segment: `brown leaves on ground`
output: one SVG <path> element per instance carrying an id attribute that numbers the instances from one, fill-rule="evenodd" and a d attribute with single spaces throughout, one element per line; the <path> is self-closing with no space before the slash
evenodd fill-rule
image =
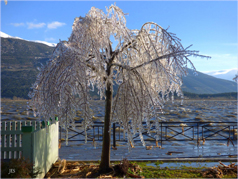
<path id="1" fill-rule="evenodd" d="M 83 162 L 66 162 L 65 158 L 64 160 L 60 160 L 53 164 L 52 168 L 49 171 L 45 176 L 45 178 L 64 178 L 68 177 L 75 178 L 86 178 L 90 176 L 98 167 L 95 165 L 86 164 Z"/>
<path id="2" fill-rule="evenodd" d="M 201 173 L 204 178 L 223 178 L 225 174 L 226 175 L 234 175 L 234 173 L 237 177 L 237 170 L 238 166 L 233 163 L 229 165 L 226 165 L 221 162 L 220 163 L 219 161 L 220 165 L 208 168 L 208 169 L 202 172 Z"/>
<path id="3" fill-rule="evenodd" d="M 128 176 L 126 177 L 137 178 L 144 178 L 144 177 L 139 175 L 142 170 L 141 169 L 139 166 L 140 165 L 134 165 L 130 163 L 127 159 L 123 159 L 123 161 L 121 161 L 121 163 L 114 166 L 113 167 L 112 169 L 113 171 L 109 173 L 104 175 L 100 175 L 99 178 L 122 178 Z"/>
<path id="4" fill-rule="evenodd" d="M 64 160 L 60 160 L 54 164 L 50 170 L 46 175 L 45 178 L 121 178 L 125 177 L 136 178 L 145 178 L 139 174 L 141 174 L 142 170 L 139 165 L 134 164 L 130 163 L 127 159 L 123 159 L 120 164 L 115 165 L 111 167 L 112 170 L 108 173 L 100 173 L 98 164 L 87 164 L 83 162 L 67 162 L 63 159 Z M 225 176 L 237 176 L 237 170 L 238 166 L 233 163 L 229 165 L 226 165 L 219 161 L 220 165 L 208 168 L 208 169 L 202 171 L 196 170 L 189 170 L 201 173 L 203 178 L 222 178 Z"/>
<path id="5" fill-rule="evenodd" d="M 53 165 L 49 172 L 46 174 L 45 178 L 96 178 L 115 178 L 127 176 L 133 178 L 143 178 L 143 177 L 139 175 L 142 170 L 141 169 L 138 165 L 134 165 L 130 163 L 127 159 L 124 159 L 121 163 L 111 167 L 112 171 L 109 173 L 100 173 L 99 170 L 99 165 L 89 164 L 87 164 L 83 162 L 68 162 L 67 163 L 65 159 L 57 161 L 54 165 L 53 163 Z"/>
<path id="6" fill-rule="evenodd" d="M 146 150 L 151 150 L 153 147 L 154 146 L 146 146 Z"/>

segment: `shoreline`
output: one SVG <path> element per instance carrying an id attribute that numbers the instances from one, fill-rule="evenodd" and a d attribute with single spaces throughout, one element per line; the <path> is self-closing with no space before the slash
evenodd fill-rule
<path id="1" fill-rule="evenodd" d="M 184 102 L 189 101 L 237 101 L 237 99 L 228 99 L 220 98 L 204 99 L 199 99 L 195 98 L 197 99 L 184 99 Z M 18 99 L 4 98 L 1 98 L 1 102 L 26 102 L 30 100 L 31 99 L 20 99 L 22 98 Z M 91 101 L 98 102 L 104 102 L 104 100 L 89 100 L 91 103 Z M 180 99 L 174 99 L 175 102 L 179 102 L 182 100 Z M 167 103 L 172 102 L 170 99 L 168 102 L 164 102 Z"/>

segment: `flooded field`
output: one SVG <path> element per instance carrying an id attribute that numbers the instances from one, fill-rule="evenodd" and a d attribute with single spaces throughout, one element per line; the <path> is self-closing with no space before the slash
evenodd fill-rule
<path id="1" fill-rule="evenodd" d="M 116 128 L 116 144 L 117 150 L 111 150 L 111 158 L 117 160 L 123 157 L 131 159 L 150 159 L 178 157 L 178 158 L 201 157 L 237 157 L 237 124 L 235 123 L 230 126 L 229 122 L 237 122 L 237 101 L 219 101 L 211 100 L 207 101 L 197 100 L 185 100 L 183 106 L 180 105 L 180 101 L 175 101 L 174 105 L 171 102 L 165 105 L 163 112 L 160 116 L 160 121 L 169 122 L 182 122 L 184 127 L 182 128 L 181 124 L 177 123 L 169 124 L 167 128 L 163 126 L 162 131 L 159 131 L 158 147 L 156 147 L 155 139 L 153 138 L 156 132 L 152 130 L 151 137 L 145 132 L 143 136 L 147 147 L 143 147 L 139 137 L 134 136 L 134 144 L 135 148 L 128 148 L 127 138 L 123 134 L 123 129 L 118 126 Z M 85 145 L 84 130 L 79 126 L 73 131 L 68 129 L 68 138 L 72 137 L 68 142 L 67 147 L 65 142 L 66 136 L 66 132 L 64 129 L 60 130 L 59 139 L 62 139 L 60 153 L 60 157 L 66 158 L 69 160 L 88 160 L 95 159 L 99 160 L 101 155 L 103 127 L 93 128 L 87 131 L 88 141 Z M 1 121 L 42 120 L 38 117 L 34 118 L 32 111 L 29 109 L 29 115 L 27 115 L 27 101 L 7 101 L 1 103 Z M 104 117 L 104 101 L 94 101 L 91 108 L 94 113 L 93 119 L 97 122 L 102 122 Z M 188 123 L 191 122 L 207 122 L 204 128 L 199 128 L 199 132 L 195 123 Z M 79 111 L 74 119 L 79 122 L 82 121 Z M 79 155 L 78 152 L 82 150 L 86 155 Z M 200 139 L 206 138 L 206 141 L 200 140 L 198 145 L 198 135 Z M 214 122 L 224 122 L 219 126 Z M 113 146 L 113 135 L 111 138 L 111 143 Z M 162 135 L 163 142 L 160 141 Z M 93 142 L 93 138 L 96 140 Z M 228 140 L 229 137 L 231 141 Z"/>
<path id="2" fill-rule="evenodd" d="M 237 122 L 237 101 L 224 101 L 226 100 L 221 101 L 209 100 L 205 101 L 201 100 L 185 100 L 182 107 L 180 104 L 180 101 L 177 101 L 173 104 L 170 102 L 166 104 L 160 117 L 162 121 L 173 122 L 173 121 L 190 122 Z M 32 111 L 29 111 L 29 115 L 27 115 L 27 101 L 10 101 L 6 102 L 1 102 L 1 121 L 18 120 L 39 120 L 39 117 L 34 117 Z M 103 121 L 104 111 L 104 101 L 93 101 L 91 108 L 94 113 L 95 121 Z M 79 115 L 75 117 L 75 120 L 82 120 L 80 117 L 80 113 L 77 114 Z"/>
<path id="3" fill-rule="evenodd" d="M 174 104 L 170 102 L 165 105 L 163 112 L 160 116 L 160 121 L 169 122 L 183 122 L 185 132 L 183 134 L 190 137 L 196 133 L 196 127 L 189 128 L 190 125 L 185 122 L 208 122 L 207 125 L 211 127 L 203 131 L 201 130 L 199 131 L 199 135 L 205 137 L 211 134 L 214 139 L 227 138 L 231 135 L 231 138 L 236 139 L 237 134 L 237 125 L 230 128 L 219 127 L 218 129 L 223 130 L 214 134 L 217 130 L 213 131 L 212 130 L 211 126 L 215 126 L 214 122 L 225 122 L 220 125 L 224 125 L 228 122 L 237 122 L 237 101 L 221 101 L 209 100 L 205 101 L 201 100 L 185 100 L 182 106 L 180 105 L 180 101 L 175 101 Z M 1 102 L 1 121 L 36 120 L 40 120 L 40 117 L 34 117 L 31 109 L 28 116 L 27 113 L 27 101 L 10 101 L 6 102 Z M 184 139 L 184 135 L 178 134 L 179 130 L 181 133 L 181 128 L 177 129 L 163 128 L 160 134 L 167 137 L 171 140 L 174 135 L 176 135 L 176 140 L 169 141 L 171 145 L 176 146 L 180 146 L 184 144 L 184 141 L 178 141 Z M 95 122 L 102 122 L 104 118 L 104 101 L 93 101 L 91 108 L 94 113 L 94 117 Z M 118 127 L 116 129 L 117 134 L 116 138 L 117 140 L 117 145 L 125 145 L 125 141 L 123 141 L 123 129 Z M 94 132 L 98 134 L 96 141 L 98 138 L 97 146 L 101 145 L 99 141 L 102 139 L 102 128 L 97 128 L 96 131 L 89 131 L 88 134 L 89 139 L 92 138 Z M 227 145 L 226 143 L 227 141 L 222 142 L 219 140 L 213 140 L 211 141 L 206 141 L 206 144 L 213 145 Z M 83 145 L 84 136 L 78 135 L 74 140 L 81 140 L 81 142 L 69 142 L 70 145 Z M 152 145 L 149 143 L 156 143 L 152 140 L 150 141 L 150 137 L 144 135 L 144 139 L 147 139 L 146 145 Z M 82 121 L 79 111 L 74 119 L 77 121 Z M 194 141 L 186 141 L 190 145 L 197 145 L 196 140 L 196 136 Z M 72 131 L 69 131 L 69 137 L 74 135 L 78 133 Z M 65 130 L 62 131 L 60 138 L 65 138 Z M 134 145 L 142 145 L 139 139 Z M 77 131 L 83 130 L 79 126 Z M 164 143 L 165 144 L 169 143 L 166 140 Z M 174 124 L 173 126 L 180 125 L 178 124 Z M 221 132 L 225 133 L 220 135 Z M 187 136 L 185 139 L 189 139 Z M 234 141 L 236 146 L 236 140 L 235 141 Z"/>

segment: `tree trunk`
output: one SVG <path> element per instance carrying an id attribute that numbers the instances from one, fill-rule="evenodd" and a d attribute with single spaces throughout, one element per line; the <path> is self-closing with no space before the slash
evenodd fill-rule
<path id="1" fill-rule="evenodd" d="M 101 162 L 99 167 L 101 172 L 106 172 L 110 170 L 110 147 L 111 129 L 110 123 L 111 119 L 111 115 L 112 95 L 112 83 L 108 82 L 107 83 L 106 94 L 105 107 L 105 111 L 104 128 L 103 141 L 101 158 Z M 107 74 L 109 77 L 110 73 L 110 68 L 108 68 L 107 70 Z"/>

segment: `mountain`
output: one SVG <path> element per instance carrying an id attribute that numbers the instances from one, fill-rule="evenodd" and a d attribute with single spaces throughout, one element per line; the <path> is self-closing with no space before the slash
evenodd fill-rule
<path id="1" fill-rule="evenodd" d="M 188 75 L 185 77 L 183 77 L 183 81 L 182 90 L 190 93 L 205 94 L 225 93 L 232 92 L 237 92 L 237 85 L 235 82 L 221 79 L 215 77 L 199 72 L 197 72 L 197 75 L 194 75 L 192 70 L 188 69 Z"/>
<path id="2" fill-rule="evenodd" d="M 54 48 L 50 46 L 46 45 L 42 43 L 38 43 L 25 40 L 19 38 L 15 38 L 9 37 L 4 34 L 5 36 L 1 38 L 1 97 L 11 98 L 14 96 L 24 98 L 28 98 L 28 93 L 31 86 L 34 82 L 36 80 L 36 76 L 38 72 L 37 67 L 40 66 L 50 59 L 52 53 Z"/>
<path id="3" fill-rule="evenodd" d="M 228 80 L 233 81 L 233 79 L 237 73 L 238 69 L 236 68 L 233 69 L 223 70 L 214 71 L 210 71 L 202 72 L 208 75 L 213 76 L 217 78 Z"/>
<path id="4" fill-rule="evenodd" d="M 11 38 L 20 39 L 22 38 L 16 37 L 14 37 L 9 35 L 5 33 L 0 31 L 0 36 L 3 38 Z M 22 40 L 23 40 L 24 39 L 22 39 Z"/>
<path id="5" fill-rule="evenodd" d="M 14 96 L 24 98 L 28 98 L 28 93 L 32 84 L 35 82 L 36 76 L 38 73 L 37 67 L 49 60 L 54 49 L 53 47 L 42 43 L 38 43 L 21 39 L 16 37 L 10 37 L 6 35 L 1 38 L 1 97 L 13 98 Z M 183 83 L 182 90 L 189 93 L 206 94 L 225 93 L 238 91 L 235 82 L 219 79 L 199 72 L 197 76 L 193 75 L 192 70 L 188 70 L 188 76 L 183 78 Z M 97 97 L 96 90 L 90 93 L 92 96 Z M 115 91 L 117 88 L 115 85 Z"/>
<path id="6" fill-rule="evenodd" d="M 34 40 L 29 42 L 34 42 L 44 44 L 51 47 L 54 47 L 58 44 L 46 42 L 44 41 Z M 0 36 L 3 38 L 9 38 L 18 39 L 25 40 L 19 37 L 14 37 L 9 35 L 5 33 L 0 31 Z M 30 40 L 26 40 L 24 41 L 28 41 Z"/>

